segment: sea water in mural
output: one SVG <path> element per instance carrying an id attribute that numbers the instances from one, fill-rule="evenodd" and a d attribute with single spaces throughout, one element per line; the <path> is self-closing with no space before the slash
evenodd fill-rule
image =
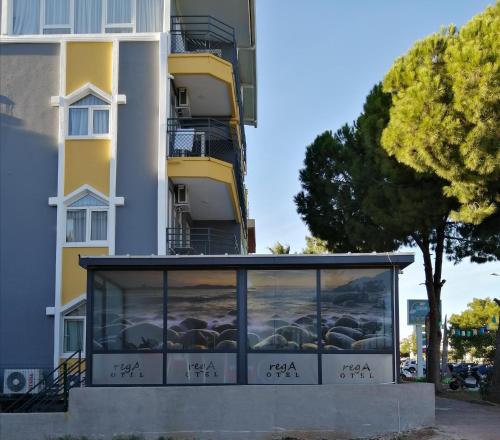
<path id="1" fill-rule="evenodd" d="M 316 271 L 312 270 L 249 270 L 247 275 L 248 285 L 247 303 L 248 325 L 248 346 L 253 350 L 258 351 L 273 350 L 312 351 L 317 350 L 317 321 L 316 298 Z"/>
<path id="2" fill-rule="evenodd" d="M 94 325 L 94 351 L 105 350 L 161 350 L 163 346 L 163 273 L 150 271 L 105 271 L 96 273 L 95 277 L 93 315 Z"/>
<path id="3" fill-rule="evenodd" d="M 236 351 L 238 335 L 237 324 L 236 297 L 236 271 L 168 271 L 167 350 L 204 351 Z"/>
<path id="4" fill-rule="evenodd" d="M 335 269 L 335 270 L 321 270 L 321 315 L 322 341 L 324 350 L 328 351 L 339 350 L 387 350 L 392 348 L 392 342 L 391 271 L 387 269 Z"/>

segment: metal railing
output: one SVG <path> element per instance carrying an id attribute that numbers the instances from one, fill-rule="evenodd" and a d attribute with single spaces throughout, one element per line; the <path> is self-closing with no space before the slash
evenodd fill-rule
<path id="1" fill-rule="evenodd" d="M 43 378 L 25 393 L 16 398 L 11 405 L 6 408 L 5 412 L 44 412 L 67 411 L 68 407 L 69 389 L 76 387 L 80 387 L 85 385 L 85 361 L 82 357 L 81 351 L 76 351 L 53 370 L 43 376 Z"/>
<path id="2" fill-rule="evenodd" d="M 239 71 L 238 56 L 237 47 L 234 28 L 211 16 L 171 16 L 171 53 L 210 53 L 219 57 L 229 62 L 233 65 L 233 73 L 236 91 L 236 97 L 239 109 L 242 145 L 246 147 L 246 141 L 243 118 L 243 102 L 241 92 L 241 83 Z"/>
<path id="3" fill-rule="evenodd" d="M 176 255 L 209 255 L 240 254 L 240 246 L 236 234 L 212 228 L 193 228 L 189 229 L 177 228 L 167 228 L 167 247 L 169 254 Z"/>
<path id="4" fill-rule="evenodd" d="M 242 161 L 244 156 L 243 150 L 236 140 L 236 135 L 230 125 L 226 121 L 207 118 L 168 118 L 167 129 L 169 141 L 168 150 L 168 157 L 212 157 L 232 164 L 234 169 L 237 189 L 244 226 L 246 232 L 247 211 Z"/>

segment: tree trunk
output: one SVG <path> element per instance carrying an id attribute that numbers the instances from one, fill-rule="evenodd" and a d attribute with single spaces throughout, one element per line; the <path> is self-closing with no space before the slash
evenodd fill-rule
<path id="1" fill-rule="evenodd" d="M 422 238 L 413 236 L 423 255 L 424 262 L 425 280 L 427 295 L 429 303 L 429 325 L 428 342 L 426 354 L 427 362 L 427 373 L 426 371 L 427 382 L 435 383 L 435 391 L 439 393 L 442 389 L 440 369 L 441 353 L 441 342 L 442 336 L 440 328 L 440 300 L 441 290 L 443 283 L 441 279 L 444 248 L 444 234 L 445 224 L 436 229 L 435 257 L 434 268 L 433 267 L 431 257 L 431 244 L 428 236 Z"/>
<path id="2" fill-rule="evenodd" d="M 442 352 L 441 369 L 442 378 L 447 377 L 449 376 L 448 363 L 448 337 L 447 321 L 447 317 L 445 316 L 444 324 L 443 329 L 443 340 L 442 344 L 443 344 Z"/>
<path id="3" fill-rule="evenodd" d="M 494 402 L 500 403 L 500 325 L 498 326 L 496 337 L 496 348 L 494 362 L 494 368 L 492 382 L 490 387 L 488 399 Z M 500 299 L 494 299 L 494 300 L 500 308 Z"/>

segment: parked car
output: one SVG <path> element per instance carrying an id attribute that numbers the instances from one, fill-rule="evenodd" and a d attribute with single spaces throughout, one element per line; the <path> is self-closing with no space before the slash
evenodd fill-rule
<path id="1" fill-rule="evenodd" d="M 402 367 L 403 370 L 408 370 L 410 373 L 415 374 L 417 371 L 417 360 L 413 359 L 407 359 L 403 362 Z"/>

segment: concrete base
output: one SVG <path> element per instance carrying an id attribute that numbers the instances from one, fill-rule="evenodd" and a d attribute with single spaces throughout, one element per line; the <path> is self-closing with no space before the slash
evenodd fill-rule
<path id="1" fill-rule="evenodd" d="M 95 439 L 110 440 L 116 434 L 134 434 L 155 440 L 162 435 L 166 438 L 198 440 L 275 439 L 307 432 L 310 438 L 356 438 L 396 432 L 433 425 L 435 420 L 435 407 L 434 388 L 432 384 L 388 384 L 384 385 L 316 385 L 177 387 L 84 388 L 71 390 L 69 411 L 65 414 L 58 413 L 34 414 L 0 414 L 0 439 L 5 440 L 42 440 L 63 435 L 84 436 Z"/>

